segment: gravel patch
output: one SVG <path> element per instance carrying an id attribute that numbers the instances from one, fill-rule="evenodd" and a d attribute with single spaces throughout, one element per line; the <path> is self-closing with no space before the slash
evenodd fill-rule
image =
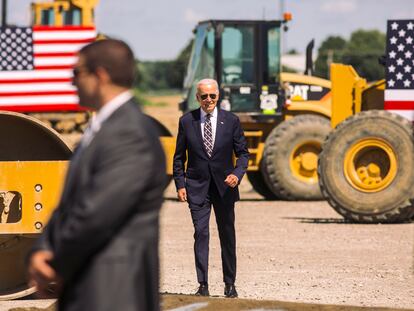
<path id="1" fill-rule="evenodd" d="M 238 269 L 236 285 L 241 298 L 259 299 L 326 304 L 406 308 L 414 308 L 413 242 L 414 232 L 414 223 L 389 225 L 365 225 L 344 223 L 343 219 L 325 202 L 304 202 L 264 201 L 251 188 L 248 182 L 243 182 L 241 189 L 242 200 L 236 204 L 236 220 Z M 187 204 L 174 201 L 175 191 L 171 184 L 166 193 L 167 199 L 162 209 L 160 250 L 161 254 L 161 292 L 191 294 L 197 289 L 193 253 L 193 229 Z M 223 296 L 223 288 L 219 241 L 213 212 L 210 227 L 210 255 L 209 288 L 212 295 Z"/>

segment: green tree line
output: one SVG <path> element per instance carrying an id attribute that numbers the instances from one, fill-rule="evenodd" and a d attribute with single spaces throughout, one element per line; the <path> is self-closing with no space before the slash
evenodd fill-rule
<path id="1" fill-rule="evenodd" d="M 163 61 L 142 61 L 144 62 L 137 61 L 138 73 L 136 81 L 136 87 L 142 91 L 153 91 L 169 89 L 181 89 L 183 86 L 183 82 L 186 72 L 191 52 L 192 44 L 192 39 L 179 54 L 176 59 Z"/>
<path id="2" fill-rule="evenodd" d="M 378 80 L 384 78 L 385 74 L 384 67 L 380 64 L 379 60 L 385 53 L 386 36 L 382 32 L 375 30 L 358 30 L 352 33 L 348 41 L 339 36 L 330 36 L 322 42 L 318 50 L 318 55 L 315 64 L 315 75 L 324 78 L 329 78 L 329 69 L 328 64 L 332 62 L 348 64 L 353 66 L 359 75 L 370 81 Z"/>

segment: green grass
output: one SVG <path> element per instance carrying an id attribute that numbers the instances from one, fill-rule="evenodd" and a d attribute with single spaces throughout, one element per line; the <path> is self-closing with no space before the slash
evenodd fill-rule
<path id="1" fill-rule="evenodd" d="M 180 95 L 182 94 L 182 90 L 180 89 L 165 89 L 161 90 L 153 90 L 142 92 L 141 90 L 141 92 L 147 96 L 165 96 L 176 95 Z"/>
<path id="2" fill-rule="evenodd" d="M 177 95 L 181 94 L 181 91 L 172 89 L 155 91 L 148 92 L 144 92 L 136 88 L 134 88 L 134 94 L 137 99 L 142 106 L 163 107 L 169 105 L 165 102 L 161 101 L 155 102 L 148 99 L 148 97 L 163 96 Z"/>
<path id="3" fill-rule="evenodd" d="M 159 107 L 168 105 L 164 102 L 157 102 L 155 103 L 149 100 L 146 96 L 147 95 L 143 93 L 137 89 L 134 89 L 134 93 L 135 97 L 142 106 L 159 106 Z"/>

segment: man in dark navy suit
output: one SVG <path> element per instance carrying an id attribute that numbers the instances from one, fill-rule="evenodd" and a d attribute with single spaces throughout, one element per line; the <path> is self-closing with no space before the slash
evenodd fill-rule
<path id="1" fill-rule="evenodd" d="M 234 221 L 235 221 L 234 204 L 239 198 L 238 186 L 247 168 L 249 155 L 245 138 L 238 117 L 231 113 L 217 108 L 219 94 L 218 83 L 212 79 L 203 79 L 198 83 L 196 96 L 201 108 L 194 110 L 180 117 L 176 148 L 173 164 L 173 172 L 178 198 L 181 202 L 188 201 L 195 230 L 194 237 L 195 241 L 194 247 L 197 278 L 200 285 L 195 295 L 208 296 L 209 219 L 212 205 L 215 213 L 220 240 L 223 272 L 225 287 L 224 293 L 226 297 L 233 298 L 238 296 L 235 286 L 236 270 L 236 243 Z M 233 165 L 233 152 L 238 160 Z M 187 160 L 187 169 L 184 168 Z"/>

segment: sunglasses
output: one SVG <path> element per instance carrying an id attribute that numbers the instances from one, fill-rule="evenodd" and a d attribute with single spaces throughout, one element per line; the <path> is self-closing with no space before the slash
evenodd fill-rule
<path id="1" fill-rule="evenodd" d="M 217 94 L 213 94 L 215 93 L 211 94 L 204 94 L 200 95 L 200 97 L 202 100 L 206 100 L 208 96 L 209 97 L 213 100 L 217 98 Z"/>
<path id="2" fill-rule="evenodd" d="M 86 68 L 84 67 L 80 67 L 78 68 L 74 68 L 73 71 L 73 77 L 76 78 L 82 73 L 84 72 L 88 72 L 88 71 L 84 69 L 83 71 L 81 68 Z"/>

